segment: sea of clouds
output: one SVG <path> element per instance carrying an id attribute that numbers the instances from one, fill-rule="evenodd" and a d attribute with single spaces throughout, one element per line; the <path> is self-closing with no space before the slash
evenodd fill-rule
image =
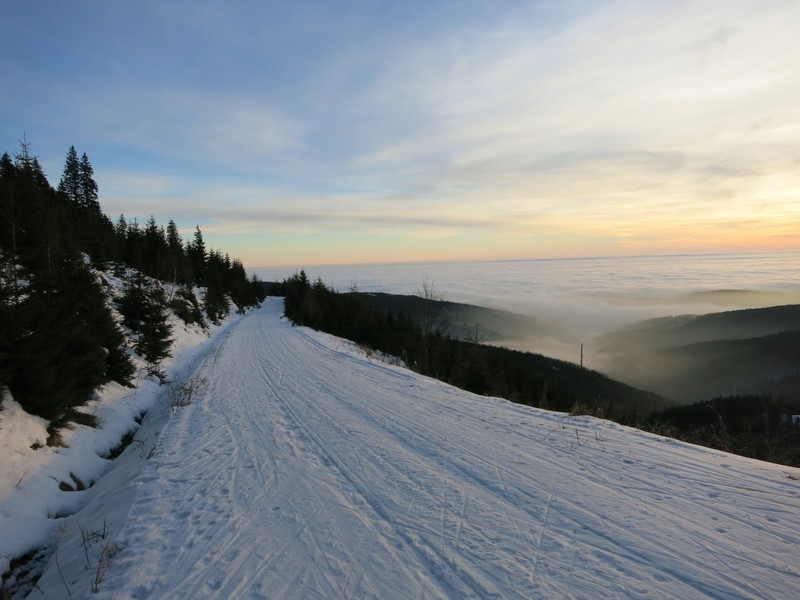
<path id="1" fill-rule="evenodd" d="M 592 337 L 650 318 L 688 314 L 704 314 L 738 309 L 800 303 L 800 251 L 783 252 L 588 258 L 469 262 L 457 262 L 280 267 L 258 269 L 257 274 L 266 281 L 280 281 L 303 268 L 312 280 L 319 279 L 342 292 L 355 287 L 360 291 L 419 295 L 426 281 L 449 301 L 478 305 L 525 314 L 547 322 L 558 332 L 547 338 L 507 340 L 503 344 L 578 362 L 581 343 L 586 345 L 586 359 L 592 359 Z"/>

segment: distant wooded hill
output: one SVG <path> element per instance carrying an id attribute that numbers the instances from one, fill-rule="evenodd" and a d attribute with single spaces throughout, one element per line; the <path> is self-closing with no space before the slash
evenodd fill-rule
<path id="1" fill-rule="evenodd" d="M 741 394 L 767 394 L 794 404 L 800 402 L 800 304 L 765 308 L 738 310 L 699 316 L 690 315 L 647 320 L 620 331 L 607 334 L 597 339 L 598 349 L 607 357 L 604 372 L 629 384 L 653 390 L 683 403 L 724 395 Z"/>
<path id="2" fill-rule="evenodd" d="M 436 300 L 436 306 L 441 315 L 443 329 L 454 338 L 465 340 L 469 339 L 492 343 L 501 343 L 505 340 L 512 339 L 546 337 L 556 334 L 555 329 L 539 319 L 511 312 L 444 300 Z M 417 321 L 426 313 L 427 300 L 419 296 L 390 294 L 380 293 L 358 293 L 368 303 L 380 309 L 398 314 L 407 314 Z"/>

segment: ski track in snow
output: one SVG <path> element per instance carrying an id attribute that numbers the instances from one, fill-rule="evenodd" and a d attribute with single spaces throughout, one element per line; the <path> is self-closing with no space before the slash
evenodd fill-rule
<path id="1" fill-rule="evenodd" d="M 92 598 L 313 598 L 800 598 L 800 482 L 786 476 L 797 471 L 676 442 L 588 417 L 570 417 L 469 394 L 395 366 L 370 360 L 350 343 L 281 320 L 282 299 L 268 299 L 263 308 L 233 324 L 193 373 L 209 380 L 203 396 L 175 412 L 161 432 L 160 446 L 130 492 L 137 494 L 117 539 L 121 549 Z M 37 590 L 30 597 L 62 597 L 65 589 Z"/>

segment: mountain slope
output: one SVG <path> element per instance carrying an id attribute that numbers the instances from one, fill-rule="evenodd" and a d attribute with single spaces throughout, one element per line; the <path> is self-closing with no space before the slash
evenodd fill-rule
<path id="1" fill-rule="evenodd" d="M 620 331 L 614 332 L 601 336 L 600 341 L 615 347 L 637 347 L 646 346 L 652 348 L 673 347 L 718 340 L 732 340 L 759 337 L 794 330 L 800 330 L 800 305 L 785 305 L 771 307 L 730 311 L 700 315 L 686 315 L 645 320 Z"/>
<path id="2" fill-rule="evenodd" d="M 405 314 L 411 317 L 413 321 L 420 322 L 425 314 L 430 311 L 432 305 L 441 315 L 441 323 L 446 332 L 457 339 L 478 338 L 486 342 L 505 343 L 509 340 L 549 338 L 558 334 L 557 330 L 547 323 L 529 316 L 511 312 L 474 305 L 447 301 L 426 299 L 421 296 L 393 294 L 376 292 L 358 294 L 373 306 L 399 314 Z"/>
<path id="3" fill-rule="evenodd" d="M 271 299 L 259 310 L 236 322 L 190 376 L 208 384 L 192 404 L 174 410 L 146 467 L 125 484 L 95 486 L 93 510 L 65 518 L 55 556 L 31 598 L 62 598 L 67 585 L 72 598 L 388 598 L 751 597 L 794 598 L 800 588 L 800 472 L 676 442 L 587 417 L 574 418 L 466 393 L 398 367 L 368 359 L 351 343 L 284 322 L 281 300 Z M 124 497 L 130 508 L 97 544 L 109 549 L 103 570 L 103 555 L 74 556 L 80 531 L 95 531 L 105 519 L 99 505 L 116 506 Z"/>
<path id="4" fill-rule="evenodd" d="M 800 304 L 741 310 L 698 316 L 691 315 L 647 320 L 623 330 L 603 335 L 597 341 L 599 351 L 606 356 L 605 372 L 610 376 L 635 386 L 653 390 L 680 402 L 687 402 L 734 394 L 769 394 L 791 403 L 800 403 L 800 390 L 796 385 L 800 370 Z"/>

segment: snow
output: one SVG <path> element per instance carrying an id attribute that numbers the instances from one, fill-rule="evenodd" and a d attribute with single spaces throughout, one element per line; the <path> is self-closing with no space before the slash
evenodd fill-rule
<path id="1" fill-rule="evenodd" d="M 55 551 L 31 598 L 207 598 L 796 598 L 800 592 L 800 471 L 669 440 L 591 417 L 571 417 L 469 394 L 371 356 L 349 342 L 285 322 L 280 299 L 269 299 L 261 309 L 225 324 L 208 341 L 183 351 L 170 374 L 176 384 L 203 382 L 190 405 L 172 408 L 167 388 L 138 389 L 139 395 L 150 395 L 150 410 L 134 441 L 92 489 L 66 493 L 32 484 L 56 472 L 55 459 L 34 464 L 21 484 L 3 475 L 1 552 L 8 558 L 7 529 L 13 520 L 36 522 L 47 497 L 79 496 L 81 510 L 65 518 L 50 519 Z M 28 513 L 17 513 L 15 498 L 32 494 L 42 494 Z M 18 435 L 27 443 L 41 433 L 41 424 L 31 419 Z M 94 478 L 96 468 L 88 461 L 69 464 Z M 75 429 L 71 449 L 92 432 Z M 11 412 L 0 413 L 7 429 Z M 63 465 L 56 478 L 69 477 Z"/>
<path id="2" fill-rule="evenodd" d="M 80 509 L 91 495 L 88 491 L 62 491 L 59 485 L 69 485 L 73 490 L 79 487 L 75 478 L 84 486 L 90 486 L 117 464 L 104 458 L 118 444 L 124 435 L 138 428 L 136 418 L 146 411 L 152 411 L 169 390 L 153 378 L 144 376 L 144 362 L 134 356 L 134 362 L 140 367 L 135 389 L 111 383 L 103 387 L 82 410 L 97 417 L 100 426 L 96 428 L 78 425 L 62 432 L 64 447 L 47 447 L 47 421 L 30 415 L 6 394 L 0 418 L 0 572 L 5 572 L 11 560 L 36 547 L 47 545 L 58 531 L 63 530 L 65 519 L 59 517 L 70 515 Z M 208 345 L 209 334 L 198 327 L 187 327 L 173 317 L 173 358 L 166 363 L 169 377 L 180 378 L 182 372 L 192 364 Z M 210 329 L 215 334 L 223 330 L 240 317 L 232 316 L 220 326 Z"/>

